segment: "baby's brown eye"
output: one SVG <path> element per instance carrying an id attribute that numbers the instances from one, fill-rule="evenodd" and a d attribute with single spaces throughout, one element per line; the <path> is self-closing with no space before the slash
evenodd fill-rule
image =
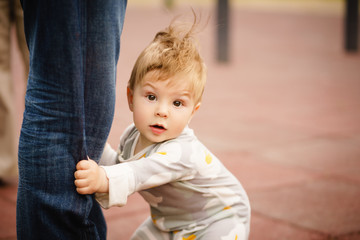
<path id="1" fill-rule="evenodd" d="M 157 98 L 153 95 L 149 95 L 147 96 L 148 100 L 153 101 L 157 100 L 155 99 Z"/>
<path id="2" fill-rule="evenodd" d="M 177 107 L 183 106 L 182 105 L 181 101 L 175 101 L 174 100 L 173 105 Z"/>

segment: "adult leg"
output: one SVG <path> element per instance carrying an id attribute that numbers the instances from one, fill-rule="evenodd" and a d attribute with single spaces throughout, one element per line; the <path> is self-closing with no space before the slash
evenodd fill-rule
<path id="1" fill-rule="evenodd" d="M 15 176 L 16 172 L 16 147 L 14 123 L 14 106 L 13 89 L 11 80 L 10 59 L 10 0 L 0 0 L 0 178 L 11 176 Z"/>
<path id="2" fill-rule="evenodd" d="M 14 19 L 15 23 L 17 40 L 18 44 L 20 50 L 24 65 L 24 69 L 25 81 L 26 81 L 28 76 L 29 70 L 29 51 L 27 47 L 26 42 L 24 30 L 23 10 L 21 6 L 20 0 L 14 0 Z"/>
<path id="3" fill-rule="evenodd" d="M 99 160 L 110 129 L 114 113 L 116 66 L 119 52 L 120 38 L 127 0 L 69 0 L 59 1 L 37 0 L 23 0 L 25 33 L 30 53 L 30 68 L 25 103 L 25 110 L 19 145 L 19 182 L 17 206 L 17 239 L 106 239 L 106 225 L 100 208 L 91 195 L 77 195 L 74 184 L 75 165 L 80 160 L 89 157 L 95 160 Z"/>

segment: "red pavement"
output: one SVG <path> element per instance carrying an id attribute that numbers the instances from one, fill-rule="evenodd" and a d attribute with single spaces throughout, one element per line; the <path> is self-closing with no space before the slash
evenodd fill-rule
<path id="1" fill-rule="evenodd" d="M 360 52 L 350 54 L 343 52 L 343 21 L 341 15 L 299 12 L 295 13 L 254 9 L 234 8 L 231 13 L 231 61 L 227 64 L 218 64 L 214 58 L 215 31 L 213 18 L 200 39 L 203 54 L 208 66 L 208 81 L 202 106 L 191 124 L 198 136 L 242 182 L 249 195 L 252 208 L 252 216 L 250 240 L 321 240 L 326 239 L 349 240 L 360 239 Z M 132 121 L 126 105 L 125 86 L 136 57 L 143 47 L 150 41 L 157 30 L 167 25 L 174 15 L 159 8 L 132 8 L 128 9 L 122 41 L 122 48 L 118 71 L 118 97 L 114 123 L 109 139 L 111 145 L 116 146 L 120 134 L 126 125 Z M 148 215 L 148 207 L 138 194 L 133 194 L 124 208 L 114 208 L 104 211 L 108 226 L 108 240 L 128 239 L 136 228 Z M 16 239 L 15 220 L 16 192 L 16 180 L 9 186 L 0 188 L 0 239 Z M 17 88 L 18 102 L 18 122 L 22 117 L 21 86 Z M 210 7 L 201 7 L 204 17 L 209 11 L 215 15 Z"/>

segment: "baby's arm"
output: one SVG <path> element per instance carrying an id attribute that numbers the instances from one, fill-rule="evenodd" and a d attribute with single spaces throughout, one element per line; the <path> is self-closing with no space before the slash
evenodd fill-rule
<path id="1" fill-rule="evenodd" d="M 99 167 L 97 163 L 90 159 L 88 160 L 83 160 L 79 162 L 76 166 L 77 171 L 74 174 L 76 180 L 75 181 L 76 189 L 79 194 L 83 194 L 104 193 L 109 193 L 109 181 L 103 168 Z"/>
<path id="2" fill-rule="evenodd" d="M 99 162 L 99 165 L 104 166 L 108 166 L 116 164 L 117 159 L 118 157 L 117 152 L 113 149 L 109 143 L 106 143 L 106 144 L 103 151 L 102 155 Z"/>

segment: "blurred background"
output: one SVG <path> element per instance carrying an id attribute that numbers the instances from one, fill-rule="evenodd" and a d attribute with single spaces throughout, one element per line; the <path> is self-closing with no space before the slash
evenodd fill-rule
<path id="1" fill-rule="evenodd" d="M 199 36 L 202 55 L 208 67 L 208 80 L 201 107 L 190 124 L 199 138 L 238 178 L 248 193 L 252 207 L 251 240 L 308 239 L 328 239 L 351 240 L 360 239 L 360 64 L 358 19 L 349 21 L 357 30 L 351 39 L 358 38 L 348 46 L 346 38 L 346 0 L 236 0 L 230 1 L 190 0 L 131 0 L 128 4 L 122 40 L 117 76 L 117 95 L 115 117 L 109 140 L 112 147 L 117 147 L 122 130 L 133 121 L 126 100 L 126 85 L 137 56 L 152 39 L 157 31 L 166 27 L 175 16 L 179 15 L 192 21 L 192 7 L 205 23 L 209 17 L 209 22 Z M 149 214 L 148 206 L 137 193 L 130 197 L 127 206 L 104 211 L 108 224 L 108 240 L 128 239 L 136 228 Z M 0 188 L 0 239 L 16 239 L 15 222 L 16 191 L 17 179 L 12 178 L 7 185 Z M 13 43 L 11 49 L 17 138 L 19 134 L 23 111 L 24 69 L 18 47 Z M 13 29 L 11 41 L 15 41 L 15 33 Z M 360 12 L 357 1 L 355 12 Z"/>

